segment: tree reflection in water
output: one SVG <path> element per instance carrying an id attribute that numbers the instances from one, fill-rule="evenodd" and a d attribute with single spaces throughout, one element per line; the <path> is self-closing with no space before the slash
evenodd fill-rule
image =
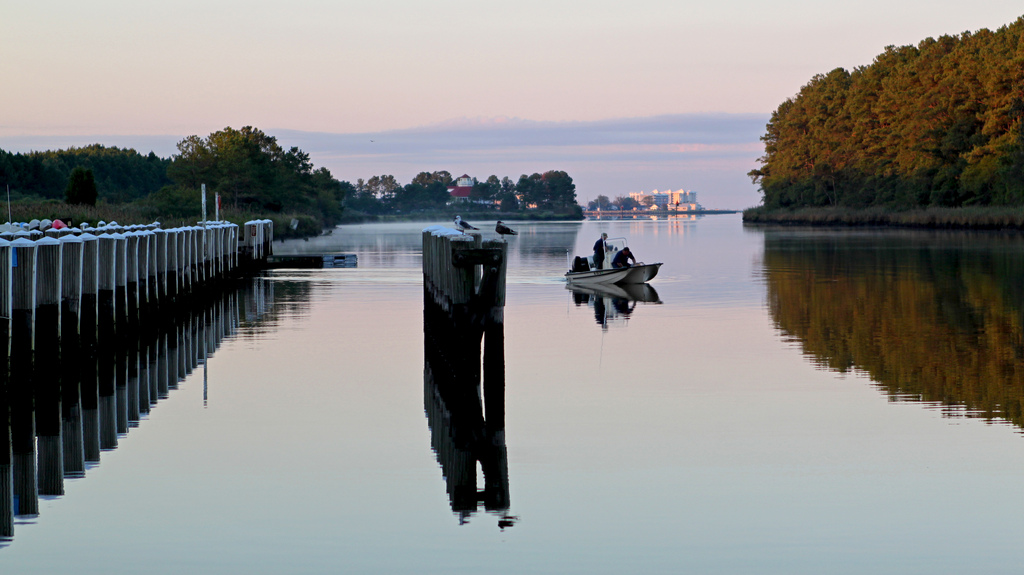
<path id="1" fill-rule="evenodd" d="M 818 365 L 841 372 L 863 371 L 893 399 L 925 402 L 941 408 L 946 415 L 1005 420 L 1024 428 L 1024 283 L 1024 239 L 977 233 L 936 233 L 904 231 L 879 234 L 853 233 L 812 234 L 787 232 L 766 232 L 763 267 L 769 309 L 777 328 L 786 336 L 793 338 Z"/>

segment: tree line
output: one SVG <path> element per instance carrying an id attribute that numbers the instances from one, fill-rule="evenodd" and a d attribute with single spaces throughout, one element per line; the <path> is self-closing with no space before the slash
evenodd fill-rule
<path id="1" fill-rule="evenodd" d="M 248 125 L 240 129 L 228 127 L 204 138 L 193 134 L 177 143 L 177 153 L 166 159 L 128 149 L 95 145 L 65 150 L 17 154 L 0 151 L 0 184 L 9 184 L 13 199 L 62 199 L 71 204 L 137 204 L 163 217 L 190 218 L 200 215 L 199 189 L 205 183 L 210 201 L 219 193 L 224 206 L 235 213 L 290 214 L 303 218 L 303 225 L 332 225 L 340 222 L 344 210 L 373 215 L 427 211 L 445 208 L 451 199 L 447 188 L 455 182 L 448 171 L 421 172 L 409 183 L 401 186 L 392 175 L 376 176 L 353 183 L 336 180 L 327 168 L 313 166 L 309 155 L 296 147 L 285 150 L 274 137 Z M 573 180 L 565 171 L 549 171 L 542 174 L 522 175 L 517 182 L 492 175 L 484 181 L 473 179 L 469 201 L 477 208 L 514 212 L 530 207 L 566 214 L 578 210 Z"/>
<path id="2" fill-rule="evenodd" d="M 13 198 L 34 197 L 49 199 L 62 199 L 73 171 L 78 167 L 90 172 L 95 183 L 99 199 L 112 203 L 130 202 L 147 196 L 157 190 L 172 183 L 167 174 L 171 160 L 157 157 L 153 152 L 143 155 L 133 149 L 123 149 L 96 144 L 79 148 L 73 147 L 66 150 L 35 152 L 25 154 L 0 151 L 0 183 L 9 187 Z"/>
<path id="3" fill-rule="evenodd" d="M 638 201 L 628 196 L 618 196 L 612 199 L 605 195 L 598 195 L 595 199 L 590 201 L 587 206 L 587 210 L 610 210 L 631 211 L 635 209 L 652 206 L 654 203 L 654 196 L 645 196 Z"/>
<path id="4" fill-rule="evenodd" d="M 580 211 L 576 198 L 576 190 L 572 178 L 565 171 L 551 170 L 541 174 L 521 175 L 515 182 L 507 176 L 501 178 L 492 174 L 484 180 L 471 177 L 471 188 L 467 202 L 476 210 L 492 210 L 504 213 L 517 212 L 533 209 L 555 213 L 574 214 Z M 449 171 L 420 172 L 407 184 L 403 185 L 392 175 L 374 176 L 366 180 L 360 178 L 353 184 L 345 183 L 348 192 L 345 207 L 365 214 L 378 215 L 427 211 L 445 208 L 452 199 L 447 189 L 457 183 Z"/>
<path id="5" fill-rule="evenodd" d="M 840 68 L 813 77 L 794 98 L 786 100 L 773 112 L 764 136 L 765 154 L 760 160 L 761 167 L 748 173 L 763 193 L 763 205 L 770 209 L 813 206 L 916 208 L 925 206 L 1024 205 L 1024 17 L 993 32 L 986 29 L 926 39 L 915 46 L 888 47 L 869 64 L 850 71 Z"/>
<path id="6" fill-rule="evenodd" d="M 228 127 L 203 138 L 192 134 L 177 144 L 178 153 L 169 158 L 159 158 L 153 152 L 143 155 L 133 149 L 124 149 L 97 144 L 80 148 L 22 154 L 0 151 L 0 183 L 9 186 L 13 200 L 64 200 L 70 204 L 96 205 L 97 201 L 111 205 L 136 204 L 149 208 L 163 217 L 192 218 L 201 214 L 200 186 L 206 184 L 210 201 L 219 193 L 225 206 L 239 213 L 286 213 L 313 217 L 321 225 L 330 225 L 341 217 L 345 188 L 326 168 L 314 168 L 307 153 L 297 148 L 283 149 L 274 137 L 248 126 L 238 130 Z"/>

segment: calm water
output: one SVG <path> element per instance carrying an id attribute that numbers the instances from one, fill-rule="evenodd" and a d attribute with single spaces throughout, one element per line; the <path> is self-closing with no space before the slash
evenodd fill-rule
<path id="1" fill-rule="evenodd" d="M 198 365 L 81 478 L 65 481 L 65 496 L 41 499 L 38 517 L 19 517 L 14 536 L 0 552 L 1 573 L 1017 573 L 1024 562 L 1024 440 L 1021 436 L 1024 377 L 1024 241 L 988 234 L 744 229 L 737 215 L 697 220 L 515 224 L 521 235 L 511 240 L 504 350 L 507 510 L 454 511 L 435 450 L 440 419 L 425 414 L 423 311 L 419 223 L 340 227 L 332 236 L 275 246 L 277 252 L 357 252 L 356 269 L 274 272 L 226 302 L 219 329 L 226 335 L 203 365 Z M 561 280 L 568 250 L 585 254 L 601 232 L 628 237 L 638 260 L 666 262 L 650 290 L 636 294 L 572 293 Z"/>

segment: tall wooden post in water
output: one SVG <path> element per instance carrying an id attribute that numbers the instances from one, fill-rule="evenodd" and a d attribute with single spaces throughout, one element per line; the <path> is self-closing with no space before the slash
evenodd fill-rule
<path id="1" fill-rule="evenodd" d="M 12 290 L 11 241 L 0 238 L 0 331 L 6 343 L 3 346 L 0 363 L 0 538 L 13 537 L 14 521 L 12 441 L 10 418 L 10 403 L 8 394 L 10 342 L 10 335 L 12 308 L 11 288 Z"/>
<path id="2" fill-rule="evenodd" d="M 67 367 L 61 371 L 62 429 L 64 475 L 70 477 L 82 477 L 85 472 L 81 394 L 82 359 L 81 354 L 81 320 L 84 249 L 85 242 L 82 238 L 72 235 L 65 235 L 60 238 L 62 250 L 60 333 L 62 364 Z"/>
<path id="3" fill-rule="evenodd" d="M 38 516 L 38 496 L 36 475 L 35 418 L 33 393 L 35 388 L 33 371 L 35 298 L 36 243 L 19 233 L 11 243 L 13 273 L 12 278 L 12 317 L 9 392 L 13 471 L 12 486 L 16 503 L 15 515 Z"/>
<path id="4" fill-rule="evenodd" d="M 40 495 L 63 495 L 63 448 L 61 414 L 61 346 L 60 342 L 62 283 L 61 278 L 61 242 L 55 238 L 46 237 L 37 241 L 35 333 L 34 372 L 37 445 L 38 455 L 38 491 Z"/>
<path id="5" fill-rule="evenodd" d="M 99 242 L 98 237 L 87 232 L 79 236 L 83 243 L 82 274 L 82 292 L 80 310 L 80 376 L 79 380 L 82 405 L 83 448 L 85 461 L 92 463 L 98 462 L 100 457 L 98 389 L 98 367 L 99 273 Z"/>
<path id="6" fill-rule="evenodd" d="M 117 409 L 115 395 L 117 364 L 115 340 L 117 319 L 116 310 L 116 251 L 115 238 L 110 234 L 98 235 L 98 331 L 96 352 L 98 369 L 99 440 L 101 450 L 111 450 L 117 447 Z"/>
<path id="7" fill-rule="evenodd" d="M 423 231 L 424 317 L 424 402 L 430 428 L 432 446 L 442 467 L 452 508 L 463 520 L 477 509 L 482 500 L 487 511 L 506 514 L 509 507 L 508 473 L 504 431 L 504 362 L 503 311 L 505 300 L 507 243 L 499 241 L 483 242 L 480 237 L 441 227 L 432 227 Z M 484 474 L 483 492 L 478 492 L 476 471 L 478 461 Z M 481 387 L 481 341 L 483 345 L 483 383 Z M 502 517 L 508 525 L 512 518 Z"/>

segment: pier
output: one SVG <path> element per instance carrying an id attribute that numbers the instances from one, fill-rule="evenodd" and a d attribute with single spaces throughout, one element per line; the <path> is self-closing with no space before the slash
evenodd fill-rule
<path id="1" fill-rule="evenodd" d="M 118 441 L 199 362 L 198 350 L 213 351 L 196 344 L 194 328 L 212 321 L 212 315 L 195 319 L 190 313 L 225 305 L 220 296 L 229 281 L 250 270 L 262 269 L 271 253 L 273 227 L 269 219 L 238 225 L 225 222 L 203 222 L 195 226 L 164 229 L 157 224 L 14 231 L 8 223 L 0 233 L 0 335 L 7 343 L 0 368 L 0 539 L 13 536 L 14 517 L 38 515 L 40 496 L 63 496 L 65 478 L 84 476 L 88 464 L 98 462 L 102 451 L 117 448 Z M 203 342 L 216 342 L 220 336 L 207 334 Z"/>
<path id="2" fill-rule="evenodd" d="M 40 498 L 64 495 L 64 480 L 84 477 L 88 470 L 99 464 L 102 453 L 117 449 L 120 442 L 172 393 L 186 377 L 201 365 L 204 369 L 204 405 L 207 394 L 208 361 L 222 343 L 246 325 L 261 321 L 272 310 L 273 283 L 259 277 L 232 282 L 231 287 L 202 298 L 190 298 L 157 322 L 139 323 L 137 339 L 104 345 L 96 340 L 95 330 L 83 330 L 79 346 L 62 345 L 59 351 L 65 367 L 57 371 L 52 365 L 33 369 L 24 362 L 12 361 L 20 377 L 35 377 L 30 381 L 19 379 L 11 380 L 0 395 L 0 412 L 4 420 L 0 428 L 0 547 L 14 535 L 15 518 L 30 518 L 40 514 Z"/>

